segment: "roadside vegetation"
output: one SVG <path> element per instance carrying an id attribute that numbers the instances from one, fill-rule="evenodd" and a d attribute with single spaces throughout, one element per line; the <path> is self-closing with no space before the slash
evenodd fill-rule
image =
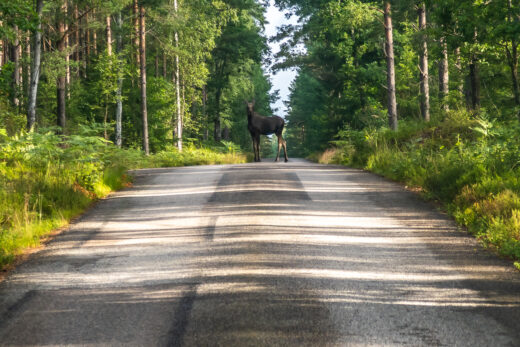
<path id="1" fill-rule="evenodd" d="M 278 68 L 296 67 L 299 73 L 292 84 L 287 116 L 288 128 L 287 142 L 293 155 L 308 156 L 315 152 L 313 159 L 344 164 L 363 168 L 415 187 L 427 197 L 440 201 L 451 215 L 484 243 L 506 257 L 520 261 L 520 92 L 518 72 L 519 59 L 520 5 L 512 1 L 497 2 L 438 0 L 375 1 L 363 0 L 332 1 L 275 0 L 278 5 L 305 20 L 281 31 L 278 38 L 287 40 L 279 54 Z M 305 45 L 305 52 L 298 48 Z"/>
<path id="2" fill-rule="evenodd" d="M 427 198 L 439 201 L 456 220 L 486 245 L 495 249 L 499 254 L 520 261 L 520 126 L 516 120 L 501 123 L 482 117 L 472 117 L 465 111 L 448 112 L 444 119 L 435 119 L 430 122 L 401 122 L 399 131 L 395 132 L 386 128 L 354 130 L 348 127 L 339 132 L 337 140 L 332 143 L 334 147 L 311 157 L 316 161 L 346 165 L 366 169 L 403 183 L 420 191 Z"/>
<path id="3" fill-rule="evenodd" d="M 129 169 L 148 167 L 163 167 L 210 164 L 243 163 L 248 159 L 234 144 L 192 147 L 185 147 L 182 153 L 172 147 L 148 156 L 139 150 L 127 149 L 120 149 L 101 137 L 92 135 L 92 129 L 84 128 L 78 135 L 58 136 L 52 130 L 28 133 L 10 137 L 5 132 L 0 130 L 0 268 L 11 262 L 24 248 L 38 246 L 41 238 L 57 228 L 64 226 L 74 217 L 80 214 L 94 201 L 105 196 L 111 192 L 131 184 L 131 178 L 125 173 Z"/>

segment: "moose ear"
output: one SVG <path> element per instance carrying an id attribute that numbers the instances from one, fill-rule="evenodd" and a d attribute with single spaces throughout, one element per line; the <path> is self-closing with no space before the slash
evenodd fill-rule
<path id="1" fill-rule="evenodd" d="M 248 102 L 245 98 L 244 100 L 244 104 L 247 106 L 248 106 Z"/>
<path id="2" fill-rule="evenodd" d="M 252 100 L 252 104 L 254 107 L 255 103 L 255 99 Z"/>

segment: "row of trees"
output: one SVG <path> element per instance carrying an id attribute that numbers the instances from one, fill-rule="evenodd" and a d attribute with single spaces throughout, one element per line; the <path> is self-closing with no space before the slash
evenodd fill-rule
<path id="1" fill-rule="evenodd" d="M 14 0 L 0 4 L 0 119 L 10 133 L 26 128 L 57 126 L 57 131 L 64 133 L 78 132 L 83 124 L 96 125 L 101 135 L 114 141 L 118 146 L 141 147 L 147 153 L 164 149 L 169 143 L 182 150 L 183 142 L 199 142 L 213 138 L 216 142 L 225 139 L 245 145 L 248 140 L 244 125 L 243 100 L 255 97 L 259 106 L 268 112 L 273 95 L 268 94 L 271 86 L 261 67 L 268 50 L 262 31 L 265 20 L 263 5 L 254 0 L 107 0 Z"/>
<path id="2" fill-rule="evenodd" d="M 292 85 L 288 119 L 292 146 L 298 145 L 301 151 L 314 150 L 330 141 L 338 131 L 346 125 L 355 129 L 383 126 L 387 122 L 391 128 L 397 129 L 398 119 L 415 118 L 430 121 L 430 116 L 444 113 L 450 109 L 465 108 L 474 114 L 495 116 L 504 119 L 516 117 L 520 109 L 518 73 L 518 49 L 520 30 L 520 4 L 515 0 L 492 1 L 418 0 L 384 1 L 276 0 L 278 6 L 302 18 L 302 24 L 283 27 L 277 39 L 286 40 L 280 53 L 277 68 L 298 67 L 299 74 Z"/>

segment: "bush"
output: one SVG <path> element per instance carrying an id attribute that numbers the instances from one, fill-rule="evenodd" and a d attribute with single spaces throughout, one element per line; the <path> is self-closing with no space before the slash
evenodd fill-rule
<path id="1" fill-rule="evenodd" d="M 393 132 L 385 128 L 357 131 L 347 128 L 339 132 L 337 141 L 332 144 L 341 152 L 334 155 L 343 164 L 364 168 L 409 185 L 421 187 L 426 197 L 433 198 L 443 203 L 446 209 L 452 213 L 460 224 L 467 226 L 469 231 L 477 236 L 487 245 L 495 247 L 500 254 L 520 260 L 520 127 L 516 121 L 511 123 L 492 120 L 484 115 L 479 118 L 473 118 L 464 111 L 454 111 L 448 113 L 444 119 L 434 119 L 431 123 L 415 122 L 401 122 L 399 131 Z"/>
<path id="2" fill-rule="evenodd" d="M 129 169 L 148 167 L 160 167 L 208 164 L 241 163 L 247 160 L 237 147 L 229 144 L 215 148 L 199 148 L 189 146 L 181 153 L 172 148 L 147 157 L 140 150 L 121 150 L 102 138 L 89 135 L 90 130 L 84 127 L 83 135 L 59 136 L 51 129 L 9 137 L 5 131 L 0 130 L 0 268 L 14 259 L 15 255 L 25 248 L 38 245 L 40 238 L 54 229 L 64 225 L 73 217 L 81 212 L 95 200 L 128 184 L 131 178 L 124 173 Z"/>

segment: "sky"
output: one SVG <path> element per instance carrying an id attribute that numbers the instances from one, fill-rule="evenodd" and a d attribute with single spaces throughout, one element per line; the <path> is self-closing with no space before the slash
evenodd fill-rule
<path id="1" fill-rule="evenodd" d="M 282 101 L 288 101 L 289 95 L 289 87 L 297 72 L 293 69 L 291 70 L 280 71 L 275 74 L 269 72 L 273 87 L 271 91 L 279 90 L 280 97 L 275 104 L 271 105 L 273 109 L 279 109 L 273 113 L 284 118 L 286 114 L 286 108 Z M 266 16 L 268 23 L 265 27 L 265 34 L 268 38 L 275 35 L 277 32 L 277 27 L 284 24 L 296 24 L 297 18 L 294 16 L 287 20 L 284 15 L 284 13 L 279 11 L 274 5 L 274 0 L 270 0 L 270 5 L 267 11 Z M 273 55 L 279 51 L 279 43 L 269 43 Z"/>

